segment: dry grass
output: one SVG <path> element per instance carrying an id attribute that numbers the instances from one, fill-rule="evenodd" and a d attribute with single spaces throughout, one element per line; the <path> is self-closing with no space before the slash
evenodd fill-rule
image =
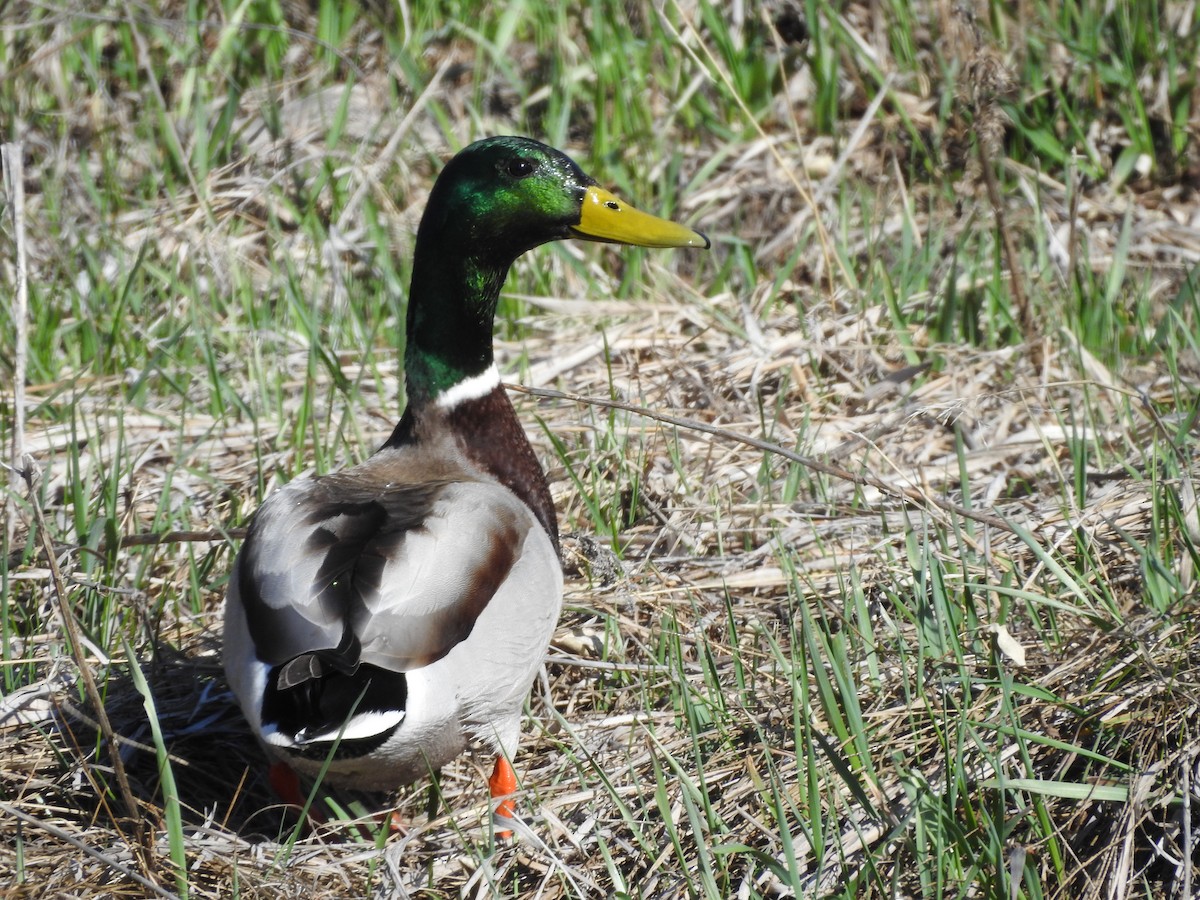
<path id="1" fill-rule="evenodd" d="M 504 330 L 497 351 L 515 383 L 645 408 L 647 415 L 514 391 L 513 398 L 547 470 L 570 552 L 566 611 L 538 687 L 519 760 L 521 839 L 491 849 L 483 761 L 467 756 L 393 798 L 341 797 L 370 811 L 393 802 L 407 827 L 383 842 L 338 820 L 290 843 L 292 816 L 275 806 L 257 749 L 232 705 L 218 665 L 221 588 L 243 522 L 270 483 L 304 471 L 318 441 L 328 467 L 361 457 L 389 433 L 399 372 L 380 323 L 360 323 L 362 342 L 332 348 L 340 376 L 313 364 L 305 335 L 231 334 L 221 382 L 232 395 L 254 396 L 266 365 L 278 380 L 281 402 L 248 415 L 202 402 L 210 382 L 127 400 L 137 372 L 31 383 L 24 448 L 43 470 L 41 499 L 69 594 L 82 609 L 109 716 L 148 835 L 142 841 L 111 786 L 111 763 L 50 604 L 54 586 L 45 555 L 26 551 L 28 505 L 7 567 L 9 666 L 29 673 L 0 705 L 0 895 L 134 898 L 176 892 L 160 774 L 146 712 L 114 634 L 129 637 L 152 690 L 182 808 L 191 896 L 706 896 L 705 875 L 731 896 L 883 892 L 955 895 L 995 877 L 976 870 L 957 884 L 926 884 L 908 829 L 928 805 L 945 802 L 945 829 L 983 830 L 1008 821 L 1009 865 L 1032 870 L 1045 896 L 1182 895 L 1196 854 L 1188 805 L 1200 746 L 1200 650 L 1195 638 L 1196 455 L 1176 433 L 1200 387 L 1195 343 L 1174 357 L 1103 361 L 1061 321 L 1022 322 L 1017 334 L 950 343 L 937 337 L 945 297 L 1007 296 L 1006 278 L 1039 295 L 1066 292 L 1081 265 L 1102 282 L 1117 261 L 1158 311 L 1170 306 L 1200 251 L 1199 206 L 1177 183 L 1080 187 L 1005 160 L 1007 226 L 1044 269 L 956 267 L 952 252 L 994 232 L 983 179 L 964 173 L 957 198 L 904 176 L 894 111 L 830 139 L 811 132 L 793 106 L 800 76 L 779 86 L 780 117 L 740 143 L 685 140 L 681 165 L 690 174 L 719 153 L 721 161 L 674 214 L 725 237 L 712 263 L 657 254 L 637 263 L 645 289 L 620 295 L 617 252 L 540 253 L 522 263 L 518 285 L 546 271 L 556 294 L 516 297 L 521 330 Z M 281 84 L 287 135 L 268 141 L 252 97 L 238 113 L 245 156 L 187 192 L 99 221 L 77 172 L 87 141 L 55 143 L 35 127 L 25 148 L 34 187 L 56 178 L 73 235 L 40 227 L 36 195 L 28 213 L 33 279 L 100 226 L 183 281 L 199 270 L 215 294 L 249 281 L 262 298 L 287 288 L 279 260 L 292 259 L 321 316 L 352 321 L 346 283 L 377 274 L 355 189 L 380 205 L 398 254 L 404 255 L 446 139 L 423 104 L 438 102 L 461 140 L 480 116 L 483 130 L 512 130 L 504 112 L 472 110 L 473 86 L 455 72 L 475 51 L 451 41 L 428 50 L 433 87 L 401 109 L 389 93 L 385 53 L 363 26 L 347 120 L 336 152 L 327 148 L 328 106 L 347 96 L 335 78 Z M 315 210 L 336 220 L 338 242 L 316 247 L 280 171 L 329 161 L 351 173 L 339 204 Z M 935 289 L 882 300 L 911 234 L 943 242 Z M 116 491 L 106 530 L 80 550 L 76 485 Z M 137 111 L 120 97 L 71 104 L 77 131 L 131 127 Z M 185 291 L 147 308 L 147 314 L 203 320 L 202 297 Z M 932 124 L 930 96 L 906 81 L 890 104 Z M 182 510 L 191 534 L 145 543 L 132 537 L 158 530 L 165 510 Z M 610 554 L 589 503 L 617 513 L 621 560 Z M 1146 600 L 1151 579 L 1171 580 L 1181 600 L 1165 611 Z M 131 144 L 122 165 L 131 181 L 145 176 L 157 157 Z M 744 434 L 823 463 L 816 468 L 738 440 Z M 696 420 L 724 435 L 661 422 L 656 412 Z M 42 77 L 54 54 L 33 53 L 26 77 Z M 743 251 L 758 278 L 722 266 Z M 1003 787 L 1029 781 L 1023 809 Z M 1151 448 L 1178 445 L 1170 471 Z M 300 415 L 315 424 L 296 437 L 288 424 Z M 852 690 L 828 688 L 849 670 Z M 1054 786 L 1095 786 L 1083 797 Z"/>

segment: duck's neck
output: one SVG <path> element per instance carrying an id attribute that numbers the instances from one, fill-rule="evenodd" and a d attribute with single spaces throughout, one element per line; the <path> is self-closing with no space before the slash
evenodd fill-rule
<path id="1" fill-rule="evenodd" d="M 495 309 L 509 266 L 461 253 L 459 242 L 419 240 L 414 264 L 407 316 L 407 340 L 405 356 L 406 388 L 410 407 L 438 401 L 439 397 L 463 383 L 483 375 L 493 367 L 492 335 Z M 430 246 L 453 248 L 449 252 L 429 250 Z"/>
<path id="2" fill-rule="evenodd" d="M 469 461 L 510 489 L 530 507 L 558 551 L 559 547 L 556 514 L 543 471 L 501 384 L 493 357 L 492 334 L 497 300 L 511 261 L 495 264 L 459 255 L 427 252 L 429 246 L 461 247 L 460 242 L 422 241 L 419 236 L 409 300 L 405 361 L 407 409 L 385 446 L 396 447 L 421 443 L 426 428 L 447 428 Z"/>

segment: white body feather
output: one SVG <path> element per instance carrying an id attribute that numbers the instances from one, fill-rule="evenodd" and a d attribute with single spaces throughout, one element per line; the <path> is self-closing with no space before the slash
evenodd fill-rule
<path id="1" fill-rule="evenodd" d="M 362 788 L 391 788 L 420 778 L 448 762 L 477 740 L 510 757 L 517 751 L 522 707 L 556 624 L 562 599 L 562 571 L 552 542 L 529 508 L 504 486 L 484 480 L 445 483 L 418 526 L 410 529 L 383 566 L 377 595 L 366 600 L 367 618 L 355 626 L 362 646 L 361 661 L 407 673 L 408 697 L 393 717 L 376 713 L 348 723 L 342 740 L 399 726 L 384 744 L 366 756 L 332 760 L 327 777 L 333 783 Z M 336 535 L 344 517 L 321 518 L 312 525 L 313 509 L 338 494 L 340 485 L 371 486 L 381 498 L 404 483 L 404 460 L 385 450 L 362 465 L 329 478 L 296 480 L 273 494 L 257 513 L 254 530 L 260 601 L 271 615 L 283 614 L 283 625 L 272 635 L 286 646 L 255 647 L 240 587 L 246 553 L 238 555 L 226 599 L 224 657 L 228 680 L 250 724 L 269 754 L 313 776 L 326 762 L 289 753 L 291 738 L 264 727 L 261 712 L 270 664 L 306 651 L 335 648 L 342 636 L 343 620 L 323 607 L 315 592 L 322 555 L 306 551 L 318 527 Z M 472 583 L 480 569 L 494 561 L 491 551 L 498 541 L 512 542 L 513 564 L 484 603 L 468 634 L 431 662 L 411 666 L 414 657 L 439 654 L 446 622 L 455 623 L 461 607 L 469 605 Z M 386 471 L 390 481 L 377 482 Z"/>

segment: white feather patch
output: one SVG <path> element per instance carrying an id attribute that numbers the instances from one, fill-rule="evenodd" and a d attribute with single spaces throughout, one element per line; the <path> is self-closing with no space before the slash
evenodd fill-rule
<path id="1" fill-rule="evenodd" d="M 344 728 L 339 727 L 320 734 L 305 735 L 303 743 L 330 743 L 338 739 L 350 741 L 374 737 L 397 727 L 404 720 L 405 710 L 388 710 L 357 714 L 346 723 Z"/>
<path id="2" fill-rule="evenodd" d="M 263 729 L 263 739 L 266 743 L 281 747 L 292 747 L 323 743 L 332 743 L 339 740 L 350 741 L 374 737 L 397 727 L 405 718 L 405 710 L 373 711 L 356 715 L 344 726 L 316 734 L 303 734 L 297 741 L 280 732 L 273 724 Z"/>
<path id="3" fill-rule="evenodd" d="M 456 407 L 462 403 L 484 397 L 491 393 L 500 383 L 500 377 L 496 366 L 494 362 L 488 369 L 477 375 L 469 377 L 447 389 L 437 397 L 436 404 L 439 408 L 448 410 Z"/>
<path id="4" fill-rule="evenodd" d="M 288 748 L 298 746 L 294 740 L 278 731 L 276 727 L 272 724 L 264 727 L 261 734 L 263 741 L 268 744 L 279 747 Z"/>

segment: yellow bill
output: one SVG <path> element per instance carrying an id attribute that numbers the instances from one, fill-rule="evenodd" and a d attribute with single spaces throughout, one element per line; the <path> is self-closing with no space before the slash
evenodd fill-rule
<path id="1" fill-rule="evenodd" d="M 658 248 L 687 247 L 709 248 L 712 244 L 705 235 L 679 224 L 640 211 L 628 205 L 603 188 L 592 186 L 587 189 L 583 202 L 580 223 L 572 228 L 576 236 L 587 239 Z"/>

